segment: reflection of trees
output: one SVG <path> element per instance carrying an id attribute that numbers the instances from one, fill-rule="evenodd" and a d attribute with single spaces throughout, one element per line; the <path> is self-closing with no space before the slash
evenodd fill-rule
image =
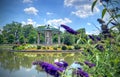
<path id="1" fill-rule="evenodd" d="M 1 56 L 0 60 L 1 64 L 1 67 L 7 70 L 7 69 L 11 71 L 11 72 L 14 71 L 21 69 L 20 68 L 18 59 L 16 59 L 16 56 L 12 56 L 15 54 L 10 52 L 4 51 L 0 53 L 2 54 L 0 56 Z"/>
<path id="2" fill-rule="evenodd" d="M 21 69 L 20 68 L 20 67 L 27 68 L 31 68 L 32 66 L 32 62 L 35 61 L 39 60 L 47 62 L 54 64 L 54 60 L 57 59 L 61 59 L 61 58 L 66 60 L 64 61 L 67 61 L 70 65 L 74 60 L 75 58 L 76 60 L 77 56 L 71 56 L 71 54 L 61 53 L 47 53 L 43 54 L 39 53 L 41 54 L 36 53 L 32 53 L 26 52 L 28 53 L 24 52 L 12 52 L 4 51 L 0 51 L 0 67 L 4 68 L 6 70 L 10 70 L 8 71 L 13 72 Z M 36 69 L 38 72 L 42 71 L 40 67 L 38 66 L 36 66 Z"/>
<path id="3" fill-rule="evenodd" d="M 25 68 L 31 68 L 32 67 L 32 63 L 34 60 L 34 58 L 30 57 L 24 56 L 24 53 L 17 53 L 5 51 L 1 51 L 3 52 L 0 52 L 1 53 L 0 56 L 1 56 L 0 59 L 1 66 L 0 67 L 1 67 L 7 70 L 7 69 L 12 72 L 12 71 L 16 71 L 20 69 L 20 65 L 21 66 Z"/>

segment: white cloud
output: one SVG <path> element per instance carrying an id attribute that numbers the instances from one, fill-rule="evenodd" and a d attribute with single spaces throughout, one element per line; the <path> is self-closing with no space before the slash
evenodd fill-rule
<path id="1" fill-rule="evenodd" d="M 95 6 L 93 14 L 91 11 L 91 7 L 92 1 L 87 0 L 89 1 L 83 0 L 64 0 L 64 5 L 68 7 L 72 7 L 75 8 L 76 11 L 73 11 L 72 14 L 77 16 L 81 18 L 85 18 L 89 16 L 93 15 L 99 12 L 101 10 L 97 9 L 99 8 Z"/>
<path id="2" fill-rule="evenodd" d="M 27 21 L 23 21 L 21 22 L 23 26 L 26 25 L 30 24 L 34 26 L 32 27 L 37 27 L 45 24 L 37 24 L 34 20 L 30 19 L 27 19 Z"/>
<path id="3" fill-rule="evenodd" d="M 23 3 L 32 3 L 32 0 L 23 0 Z"/>
<path id="4" fill-rule="evenodd" d="M 36 25 L 36 22 L 31 19 L 27 19 L 26 23 L 25 21 L 22 21 L 22 25 L 26 25 L 30 24 L 34 26 Z"/>
<path id="5" fill-rule="evenodd" d="M 65 19 L 57 19 L 49 20 L 48 19 L 47 24 L 58 26 L 61 24 L 65 24 L 73 22 L 68 18 L 63 18 Z"/>
<path id="6" fill-rule="evenodd" d="M 54 13 L 49 12 L 45 13 L 48 15 L 52 15 Z"/>
<path id="7" fill-rule="evenodd" d="M 87 25 L 91 26 L 90 25 L 92 24 L 88 22 Z"/>
<path id="8" fill-rule="evenodd" d="M 86 32 L 86 34 L 90 35 L 94 34 L 92 35 L 98 35 L 100 32 L 98 30 L 94 31 Z"/>
<path id="9" fill-rule="evenodd" d="M 87 4 L 91 4 L 92 2 L 88 0 L 89 1 L 83 0 L 64 0 L 64 5 L 69 7 L 70 6 L 75 6 L 76 7 Z"/>
<path id="10" fill-rule="evenodd" d="M 39 11 L 34 7 L 28 7 L 30 8 L 26 8 L 24 9 L 25 13 L 30 14 L 32 14 L 37 15 L 37 14 Z"/>
<path id="11" fill-rule="evenodd" d="M 66 18 L 62 19 L 58 19 L 48 20 L 47 23 L 48 24 L 52 25 L 53 27 L 57 28 L 62 24 L 67 24 L 72 22 L 69 18 Z M 64 31 L 64 29 L 62 28 L 59 29 L 62 31 Z"/>

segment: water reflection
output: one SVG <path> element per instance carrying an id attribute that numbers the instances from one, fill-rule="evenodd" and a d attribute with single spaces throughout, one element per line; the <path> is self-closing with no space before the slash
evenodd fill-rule
<path id="1" fill-rule="evenodd" d="M 39 66 L 35 66 L 31 64 L 33 63 L 31 62 L 39 60 L 51 63 L 54 63 L 54 60 L 57 59 L 63 59 L 69 63 L 70 64 L 76 60 L 78 59 L 80 53 L 44 53 L 28 52 L 16 52 L 4 51 L 0 51 L 0 75 L 1 75 L 0 77 L 47 77 L 46 73 L 44 71 L 43 72 Z M 49 77 L 51 77 L 50 75 Z"/>

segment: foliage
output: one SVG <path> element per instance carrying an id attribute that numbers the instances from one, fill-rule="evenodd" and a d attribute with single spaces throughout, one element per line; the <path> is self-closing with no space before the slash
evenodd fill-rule
<path id="1" fill-rule="evenodd" d="M 11 48 L 14 49 L 15 49 L 19 46 L 15 45 Z"/>
<path id="2" fill-rule="evenodd" d="M 68 33 L 67 32 L 64 36 L 64 44 L 68 45 L 72 45 L 76 42 L 75 41 L 74 35 L 72 35 Z"/>
<path id="3" fill-rule="evenodd" d="M 15 38 L 13 34 L 9 34 L 11 35 L 8 35 L 8 40 L 7 38 L 8 42 L 8 43 L 12 44 L 13 43 Z"/>
<path id="4" fill-rule="evenodd" d="M 2 31 L 4 38 L 7 38 L 4 40 L 8 40 L 8 41 L 8 43 L 10 43 L 12 42 L 17 40 L 21 31 L 21 26 L 22 24 L 17 22 L 13 22 L 9 24 L 5 24 L 7 25 L 3 27 L 3 33 Z M 13 41 L 9 42 L 11 41 L 7 39 L 9 39 L 10 35 L 11 35 L 15 38 L 13 40 L 11 39 Z M 8 37 L 8 35 L 9 35 L 9 36 Z"/>
<path id="5" fill-rule="evenodd" d="M 55 50 L 57 50 L 57 47 L 55 46 L 52 48 Z"/>
<path id="6" fill-rule="evenodd" d="M 67 50 L 67 46 L 65 45 L 64 45 L 60 48 L 63 50 Z"/>
<path id="7" fill-rule="evenodd" d="M 74 46 L 75 51 L 76 50 L 77 50 L 81 48 L 80 45 L 76 44 Z"/>
<path id="8" fill-rule="evenodd" d="M 69 50 L 73 50 L 75 48 L 72 46 L 67 46 L 68 51 Z"/>
<path id="9" fill-rule="evenodd" d="M 118 35 L 116 39 L 116 44 L 120 46 L 120 35 Z"/>
<path id="10" fill-rule="evenodd" d="M 53 43 L 58 43 L 58 35 L 54 35 L 53 39 Z"/>
<path id="11" fill-rule="evenodd" d="M 20 36 L 19 42 L 21 43 L 19 44 L 23 44 L 25 39 L 24 36 Z"/>
<path id="12" fill-rule="evenodd" d="M 1 45 L 4 41 L 4 39 L 3 35 L 0 34 L 0 43 Z"/>
<path id="13" fill-rule="evenodd" d="M 98 1 L 100 1 L 101 4 L 102 4 L 103 7 L 102 14 L 101 18 L 103 18 L 106 15 L 107 12 L 110 15 L 109 20 L 108 19 L 107 25 L 110 24 L 110 23 L 113 24 L 114 27 L 116 27 L 119 31 L 120 32 L 120 22 L 119 22 L 119 18 L 120 18 L 120 8 L 118 7 L 119 6 L 120 2 L 116 0 L 94 0 L 93 4 L 92 5 L 91 9 L 93 12 L 94 8 L 97 4 Z M 112 22 L 112 21 L 114 21 Z M 113 23 L 114 22 L 114 23 Z"/>
<path id="14" fill-rule="evenodd" d="M 41 46 L 39 45 L 37 45 L 37 49 L 41 49 Z"/>
<path id="15" fill-rule="evenodd" d="M 29 38 L 28 43 L 32 44 L 35 43 L 35 39 L 36 40 L 33 35 L 31 35 L 27 38 Z"/>

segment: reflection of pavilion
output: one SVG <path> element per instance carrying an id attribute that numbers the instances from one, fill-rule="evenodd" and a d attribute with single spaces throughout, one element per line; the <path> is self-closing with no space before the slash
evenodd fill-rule
<path id="1" fill-rule="evenodd" d="M 48 45 L 49 45 L 53 44 L 52 39 L 52 35 L 54 34 L 58 34 L 58 44 L 60 44 L 60 30 L 53 27 L 53 26 L 48 25 L 46 26 L 42 27 L 44 28 L 39 28 L 38 31 L 38 42 L 36 43 L 40 44 L 40 33 L 44 33 L 45 35 L 45 44 Z"/>

